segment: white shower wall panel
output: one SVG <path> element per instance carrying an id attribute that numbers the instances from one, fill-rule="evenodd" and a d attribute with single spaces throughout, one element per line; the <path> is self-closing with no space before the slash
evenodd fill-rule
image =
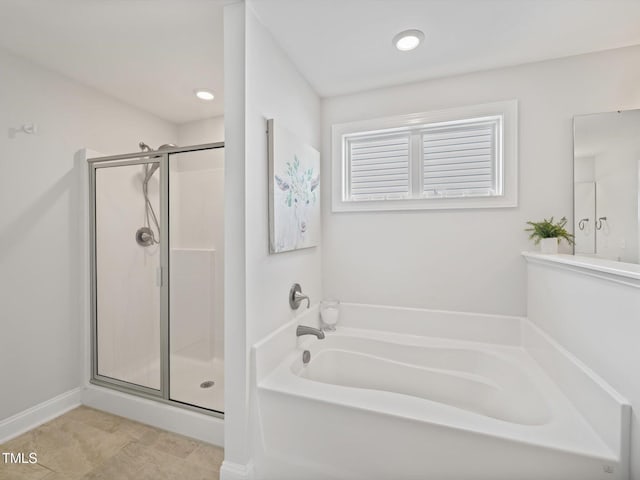
<path id="1" fill-rule="evenodd" d="M 173 230 L 172 248 L 214 248 L 218 251 L 223 243 L 223 211 L 224 169 L 208 169 L 206 170 L 172 171 L 171 183 L 177 183 L 177 200 L 172 203 L 172 211 L 179 216 L 179 227 Z"/>
<path id="2" fill-rule="evenodd" d="M 208 324 L 187 318 L 191 314 L 183 307 L 171 309 L 172 341 L 177 343 L 179 349 L 189 346 L 186 339 L 197 337 L 201 339 L 207 338 L 211 356 L 222 359 L 224 355 L 224 171 L 220 166 L 222 151 L 190 153 L 188 157 L 177 158 L 171 169 L 170 192 L 172 198 L 170 202 L 171 244 L 172 252 L 190 252 L 175 256 L 177 263 L 171 265 L 172 273 L 172 295 L 177 295 L 181 302 L 188 302 L 190 297 L 199 305 L 208 300 L 211 316 Z M 214 252 L 211 275 L 199 270 L 198 261 L 193 259 L 199 257 L 201 251 L 202 262 L 207 262 L 205 252 Z M 185 285 L 181 285 L 182 280 L 174 275 L 180 274 L 183 278 L 189 273 L 184 262 L 188 262 L 192 267 L 200 272 L 192 271 Z M 206 165 L 204 155 L 208 155 L 211 168 L 205 169 L 193 169 L 196 163 L 200 168 Z M 196 357 L 200 356 L 201 350 L 195 349 Z M 202 285 L 198 284 L 198 274 L 202 279 Z M 189 294 L 188 284 L 194 287 Z M 182 353 L 190 354 L 191 349 Z M 200 313 L 196 317 L 204 318 Z M 172 347 L 173 354 L 177 351 Z"/>
<path id="3" fill-rule="evenodd" d="M 179 353 L 194 358 L 206 360 L 214 357 L 214 345 L 212 341 L 215 335 L 213 321 L 215 313 L 214 306 L 219 300 L 215 294 L 216 251 L 212 249 L 171 249 L 171 268 L 172 282 L 170 308 L 171 328 L 171 354 Z"/>

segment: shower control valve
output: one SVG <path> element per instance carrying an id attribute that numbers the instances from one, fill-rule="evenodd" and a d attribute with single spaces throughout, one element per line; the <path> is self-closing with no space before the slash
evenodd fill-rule
<path id="1" fill-rule="evenodd" d="M 296 282 L 291 288 L 289 294 L 289 305 L 292 310 L 297 310 L 302 302 L 306 300 L 308 309 L 310 306 L 310 298 L 302 293 L 302 287 Z"/>

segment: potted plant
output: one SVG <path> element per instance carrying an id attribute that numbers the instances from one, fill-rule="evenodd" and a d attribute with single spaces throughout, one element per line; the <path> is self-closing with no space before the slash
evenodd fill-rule
<path id="1" fill-rule="evenodd" d="M 560 221 L 554 222 L 553 216 L 550 219 L 545 219 L 541 222 L 527 222 L 531 227 L 524 230 L 530 233 L 529 239 L 533 239 L 536 245 L 541 244 L 541 253 L 548 254 L 558 254 L 558 245 L 563 238 L 570 245 L 574 244 L 574 235 L 570 234 L 565 228 L 567 221 L 566 217 L 562 217 Z"/>

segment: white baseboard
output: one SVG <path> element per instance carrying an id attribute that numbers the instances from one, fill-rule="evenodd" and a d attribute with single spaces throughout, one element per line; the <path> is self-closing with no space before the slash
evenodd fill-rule
<path id="1" fill-rule="evenodd" d="M 0 445 L 83 404 L 101 410 L 162 429 L 220 446 L 224 445 L 224 421 L 218 418 L 112 390 L 92 385 L 71 390 L 8 418 L 0 421 Z"/>
<path id="2" fill-rule="evenodd" d="M 81 405 L 82 401 L 82 397 L 83 387 L 78 387 L 28 409 L 15 415 L 0 421 L 0 444 L 4 443 L 50 420 L 59 416 L 76 407 Z"/>
<path id="3" fill-rule="evenodd" d="M 231 462 L 224 460 L 221 467 L 220 472 L 220 480 L 253 480 L 253 467 L 251 463 L 245 465 Z"/>
<path id="4" fill-rule="evenodd" d="M 90 385 L 84 389 L 82 396 L 82 404 L 159 428 L 190 437 L 219 446 L 224 446 L 224 420 L 170 405 L 105 388 L 94 385 Z"/>

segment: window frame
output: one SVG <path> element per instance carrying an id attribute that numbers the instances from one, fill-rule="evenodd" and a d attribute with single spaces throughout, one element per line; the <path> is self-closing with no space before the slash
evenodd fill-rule
<path id="1" fill-rule="evenodd" d="M 332 205 L 332 212 L 381 211 L 431 210 L 493 208 L 506 208 L 517 207 L 518 197 L 518 149 L 517 144 L 518 122 L 518 109 L 517 100 L 509 100 L 478 105 L 404 115 L 386 117 L 333 125 L 331 129 L 332 135 L 331 177 Z M 470 119 L 501 116 L 502 129 L 498 131 L 497 146 L 503 167 L 493 172 L 501 176 L 501 194 L 490 196 L 430 197 L 423 196 L 423 157 L 421 153 L 423 137 L 422 129 L 432 128 L 439 124 L 457 124 Z M 415 195 L 410 198 L 367 200 L 346 200 L 348 193 L 349 165 L 348 158 L 349 138 L 364 135 L 403 133 L 408 131 L 418 131 L 411 138 L 409 165 L 409 172 L 411 192 Z"/>

